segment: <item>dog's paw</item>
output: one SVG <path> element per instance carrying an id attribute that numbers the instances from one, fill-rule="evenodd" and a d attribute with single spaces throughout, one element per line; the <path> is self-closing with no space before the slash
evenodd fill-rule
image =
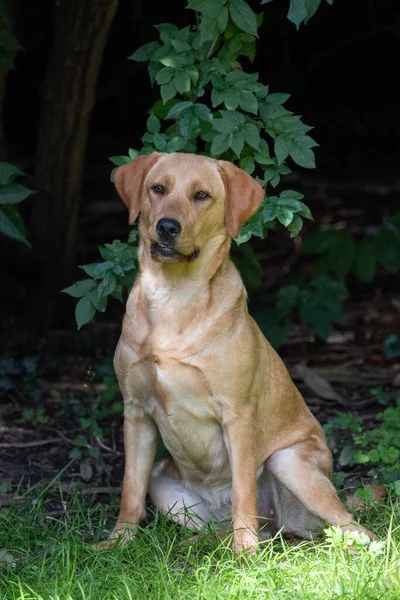
<path id="1" fill-rule="evenodd" d="M 97 543 L 92 546 L 94 548 L 103 550 L 107 549 L 111 549 L 117 545 L 119 547 L 123 547 L 127 545 L 130 541 L 134 539 L 135 535 L 134 529 L 125 524 L 121 524 L 117 523 L 114 529 L 111 533 L 108 539 Z"/>
<path id="2" fill-rule="evenodd" d="M 357 523 L 349 523 L 351 524 L 341 526 L 340 528 L 343 533 L 346 532 L 352 532 L 361 536 L 366 536 L 372 541 L 378 541 L 378 536 L 368 530 L 359 524 Z"/>
<path id="3" fill-rule="evenodd" d="M 249 529 L 242 529 L 234 532 L 232 547 L 235 556 L 239 556 L 244 553 L 248 553 L 252 554 L 257 550 L 258 546 L 258 538 L 257 534 Z"/>

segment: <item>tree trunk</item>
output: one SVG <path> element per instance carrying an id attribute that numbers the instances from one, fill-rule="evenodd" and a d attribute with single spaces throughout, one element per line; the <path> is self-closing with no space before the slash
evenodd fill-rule
<path id="1" fill-rule="evenodd" d="M 0 63 L 0 161 L 6 160 L 7 150 L 3 124 L 3 107 L 8 74 L 13 65 L 13 63 L 16 47 L 19 45 L 15 39 L 15 46 L 11 42 L 11 46 L 3 50 L 3 60 L 1 65 Z M 13 25 L 11 16 L 12 6 L 11 0 L 9 0 L 2 4 L 0 2 L 0 31 L 5 31 L 12 34 Z"/>
<path id="2" fill-rule="evenodd" d="M 47 287 L 46 295 L 51 287 L 54 294 L 75 264 L 78 222 L 80 210 L 80 195 L 89 122 L 94 103 L 97 78 L 109 29 L 117 8 L 118 0 L 61 0 L 55 19 L 53 46 L 49 62 L 43 96 L 35 179 L 35 189 L 39 192 L 32 205 L 31 226 L 31 238 L 34 249 L 44 267 L 43 273 Z"/>

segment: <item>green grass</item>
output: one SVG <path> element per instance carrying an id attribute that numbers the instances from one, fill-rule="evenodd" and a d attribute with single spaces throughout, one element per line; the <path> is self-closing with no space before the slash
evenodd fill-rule
<path id="1" fill-rule="evenodd" d="M 104 551 L 95 550 L 89 543 L 96 541 L 105 526 L 106 514 L 102 504 L 93 505 L 81 494 L 61 497 L 65 510 L 64 514 L 54 514 L 54 492 L 50 498 L 46 490 L 42 495 L 32 490 L 10 510 L 0 513 L 0 551 L 7 551 L 16 564 L 0 563 L 0 600 L 92 600 L 171 599 L 176 600 L 257 599 L 320 600 L 333 599 L 364 600 L 384 598 L 398 600 L 400 596 L 400 570 L 397 579 L 393 574 L 400 564 L 400 507 L 396 505 L 371 508 L 362 515 L 363 522 L 380 536 L 381 542 L 360 547 L 357 554 L 348 553 L 344 539 L 333 530 L 317 542 L 288 543 L 279 537 L 266 543 L 261 551 L 240 561 L 234 559 L 226 541 L 222 542 L 213 535 L 201 535 L 192 540 L 192 533 L 158 516 L 146 527 L 138 529 L 137 537 L 127 547 Z"/>

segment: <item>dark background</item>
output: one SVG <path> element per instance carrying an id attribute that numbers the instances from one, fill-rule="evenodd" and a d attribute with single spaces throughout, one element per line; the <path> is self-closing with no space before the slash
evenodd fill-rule
<path id="1" fill-rule="evenodd" d="M 184 8 L 185 2 L 150 2 L 127 0 L 10 0 L 14 33 L 24 49 L 15 55 L 15 67 L 5 79 L 0 71 L 0 85 L 6 86 L 2 114 L 4 141 L 0 156 L 28 173 L 23 183 L 37 192 L 19 205 L 33 249 L 0 236 L 0 347 L 0 428 L 5 439 L 0 460 L 0 480 L 17 484 L 24 475 L 30 482 L 53 476 L 70 460 L 76 436 L 84 433 L 92 447 L 100 449 L 101 459 L 106 481 L 120 482 L 122 474 L 122 434 L 118 390 L 113 378 L 112 357 L 118 339 L 124 306 L 116 300 L 109 302 L 106 313 L 77 333 L 74 315 L 75 300 L 59 291 L 85 275 L 76 266 L 100 260 L 97 245 L 128 237 L 127 211 L 110 182 L 111 163 L 107 157 L 126 153 L 129 147 L 139 149 L 149 108 L 158 98 L 158 88 L 151 89 L 145 64 L 126 60 L 140 45 L 158 38 L 153 24 L 171 22 L 181 27 L 193 23 L 194 13 Z M 276 0 L 262 6 L 253 0 L 253 9 L 264 12 L 255 64 L 242 63 L 247 72 L 258 71 L 262 82 L 270 85 L 271 91 L 292 93 L 287 106 L 315 128 L 317 170 L 297 169 L 282 180 L 282 186 L 303 192 L 316 221 L 305 223 L 304 234 L 291 241 L 284 227 L 276 227 L 265 240 L 251 240 L 263 270 L 258 296 L 267 301 L 294 275 L 309 281 L 315 258 L 301 255 L 298 244 L 322 223 L 330 223 L 360 239 L 380 224 L 385 215 L 399 209 L 400 180 L 399 173 L 400 112 L 399 107 L 400 5 L 398 0 L 335 0 L 332 7 L 323 0 L 317 14 L 299 31 L 287 20 L 288 0 Z M 374 417 L 381 409 L 370 389 L 387 386 L 394 401 L 398 394 L 400 364 L 384 355 L 385 339 L 399 332 L 400 278 L 379 268 L 373 282 L 362 284 L 350 275 L 345 279 L 351 295 L 343 308 L 344 317 L 325 343 L 316 340 L 312 330 L 296 322 L 280 352 L 313 413 L 324 423 L 340 410 L 363 415 L 365 428 L 377 426 Z M 101 28 L 92 27 L 98 8 L 105 11 L 110 4 L 116 8 L 103 49 L 99 50 L 98 78 L 80 72 Z M 305 361 L 330 383 L 345 401 L 340 403 L 304 383 L 295 366 Z M 81 429 L 81 417 L 102 425 L 102 433 Z M 64 476 L 77 478 L 79 461 Z M 93 108 L 84 92 L 94 87 Z M 54 433 L 62 437 L 64 444 L 53 443 Z M 93 460 L 86 453 L 81 460 Z"/>
<path id="2" fill-rule="evenodd" d="M 244 64 L 245 70 L 259 71 L 261 82 L 269 84 L 272 91 L 292 93 L 287 107 L 303 116 L 305 121 L 315 127 L 313 135 L 320 145 L 317 151 L 317 171 L 297 170 L 290 186 L 307 192 L 305 200 L 320 218 L 340 201 L 348 207 L 365 208 L 363 228 L 378 223 L 386 211 L 398 205 L 399 178 L 398 173 L 400 127 L 399 105 L 400 7 L 397 0 L 335 0 L 333 7 L 324 2 L 317 13 L 299 32 L 286 18 L 288 2 L 277 0 L 262 6 L 252 1 L 253 9 L 264 12 L 255 64 Z M 153 23 L 172 22 L 180 27 L 193 23 L 193 11 L 184 9 L 184 3 L 174 1 L 166 3 L 120 0 L 111 24 L 100 67 L 93 110 L 90 118 L 84 163 L 78 229 L 70 263 L 65 266 L 59 258 L 44 270 L 43 265 L 52 253 L 51 235 L 44 250 L 34 243 L 32 252 L 11 241 L 1 240 L 3 283 L 4 327 L 21 328 L 20 312 L 29 327 L 40 310 L 51 297 L 62 304 L 62 310 L 51 311 L 51 319 L 45 319 L 45 326 L 59 324 L 73 326 L 73 301 L 59 298 L 58 289 L 79 277 L 75 265 L 97 260 L 97 245 L 118 238 L 125 239 L 127 232 L 126 213 L 108 178 L 112 167 L 107 157 L 126 153 L 127 147 L 140 148 L 140 138 L 145 130 L 146 112 L 158 98 L 158 89 L 150 86 L 146 65 L 126 59 L 140 45 L 157 38 Z M 46 183 L 36 175 L 41 158 L 38 144 L 46 71 L 54 48 L 55 4 L 49 1 L 15 0 L 12 4 L 14 32 L 23 48 L 15 57 L 15 68 L 8 76 L 3 109 L 3 120 L 7 159 L 29 173 L 25 184 L 38 191 L 20 206 L 28 233 Z M 42 288 L 45 283 L 47 292 L 36 302 L 30 302 L 35 287 Z M 52 199 L 48 198 L 48 229 L 53 227 L 50 211 Z M 47 212 L 42 210 L 40 218 L 46 228 Z M 282 242 L 286 234 L 281 228 L 276 243 Z"/>

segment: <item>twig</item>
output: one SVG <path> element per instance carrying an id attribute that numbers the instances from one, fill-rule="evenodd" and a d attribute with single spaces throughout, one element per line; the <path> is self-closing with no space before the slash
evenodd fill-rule
<path id="1" fill-rule="evenodd" d="M 120 493 L 122 488 L 118 487 L 91 487 L 89 488 L 85 488 L 81 489 L 82 494 L 86 495 L 93 494 L 105 494 Z"/>
<path id="2" fill-rule="evenodd" d="M 218 40 L 219 36 L 218 34 L 214 39 L 208 52 L 206 56 L 207 59 L 209 59 L 213 52 L 216 44 Z"/>
<path id="3" fill-rule="evenodd" d="M 29 442 L 2 443 L 0 443 L 0 448 L 26 448 L 42 446 L 57 443 L 64 441 L 60 438 L 50 438 L 45 440 L 40 440 Z"/>
<path id="4" fill-rule="evenodd" d="M 80 383 L 68 382 L 50 382 L 39 378 L 38 382 L 44 389 L 64 390 L 89 391 L 87 390 L 103 391 L 107 389 L 107 385 L 100 383 L 93 383 L 87 382 Z"/>
<path id="5" fill-rule="evenodd" d="M 35 431 L 28 429 L 16 427 L 12 427 L 0 426 L 0 433 L 21 433 L 33 435 L 35 434 Z"/>
<path id="6" fill-rule="evenodd" d="M 96 440 L 100 447 L 107 451 L 114 453 L 112 454 L 120 455 L 120 452 L 119 452 L 114 449 L 109 447 L 103 443 L 99 437 L 95 437 Z"/>

